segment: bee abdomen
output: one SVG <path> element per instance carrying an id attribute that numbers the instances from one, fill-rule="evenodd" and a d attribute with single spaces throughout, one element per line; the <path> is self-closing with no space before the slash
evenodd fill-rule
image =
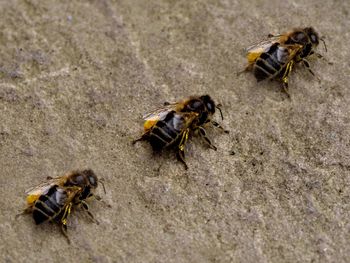
<path id="1" fill-rule="evenodd" d="M 257 80 L 260 81 L 274 76 L 280 71 L 282 66 L 284 62 L 279 57 L 279 52 L 278 48 L 279 48 L 278 44 L 273 44 L 267 52 L 262 53 L 260 56 L 256 61 L 254 67 L 254 74 Z"/>
<path id="2" fill-rule="evenodd" d="M 159 150 L 173 143 L 177 139 L 180 132 L 180 130 L 177 130 L 174 126 L 174 115 L 176 115 L 172 112 L 168 114 L 168 116 L 163 120 L 158 122 L 152 130 L 150 134 L 150 136 L 149 140 L 151 145 L 154 150 Z"/>
<path id="3" fill-rule="evenodd" d="M 163 148 L 169 145 L 176 140 L 177 136 L 177 132 L 173 129 L 170 127 L 160 124 L 159 126 L 157 125 L 152 131 L 150 135 L 150 143 L 153 148 L 153 149 L 158 150 Z"/>
<path id="4" fill-rule="evenodd" d="M 34 205 L 33 216 L 34 219 L 36 224 L 40 224 L 46 221 L 50 220 L 54 218 L 61 212 L 62 206 L 62 205 L 57 203 L 55 200 L 59 200 L 57 198 L 57 190 L 56 185 L 49 190 L 47 194 L 43 195 L 41 195 L 35 203 Z"/>

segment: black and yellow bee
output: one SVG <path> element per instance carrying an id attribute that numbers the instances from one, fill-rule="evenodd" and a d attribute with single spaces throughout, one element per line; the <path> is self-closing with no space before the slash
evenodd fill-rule
<path id="1" fill-rule="evenodd" d="M 70 172 L 62 176 L 53 178 L 49 176 L 45 182 L 27 190 L 26 192 L 27 196 L 26 200 L 27 202 L 27 207 L 22 214 L 31 213 L 36 224 L 40 224 L 47 221 L 52 221 L 58 223 L 61 227 L 62 232 L 69 242 L 69 239 L 67 233 L 67 219 L 73 206 L 76 205 L 81 206 L 93 220 L 95 220 L 88 207 L 86 200 L 93 196 L 99 199 L 99 197 L 93 194 L 98 185 L 98 178 L 92 170 L 88 169 L 86 170 Z"/>
<path id="2" fill-rule="evenodd" d="M 296 28 L 289 32 L 276 36 L 269 35 L 268 39 L 246 49 L 247 53 L 248 65 L 244 71 L 252 71 L 258 82 L 267 79 L 275 79 L 282 82 L 284 90 L 288 95 L 288 78 L 295 64 L 301 62 L 309 71 L 313 75 L 315 75 L 311 69 L 307 57 L 315 54 L 317 57 L 322 58 L 321 54 L 315 52 L 315 49 L 318 45 L 320 40 L 324 42 L 325 49 L 327 52 L 326 46 L 324 41 L 312 27 L 307 27 L 305 28 Z"/>
<path id="3" fill-rule="evenodd" d="M 185 145 L 192 131 L 201 136 L 209 147 L 215 150 L 217 149 L 211 142 L 207 136 L 205 128 L 203 126 L 208 123 L 210 123 L 226 132 L 218 123 L 211 119 L 217 108 L 220 112 L 222 118 L 222 113 L 220 107 L 218 107 L 208 94 L 203 96 L 192 96 L 181 101 L 173 103 L 164 103 L 164 106 L 143 116 L 145 133 L 138 139 L 133 141 L 133 143 L 144 140 L 148 140 L 155 151 L 159 151 L 165 148 L 177 148 L 177 157 L 184 165 L 186 170 L 188 167 L 185 161 Z"/>

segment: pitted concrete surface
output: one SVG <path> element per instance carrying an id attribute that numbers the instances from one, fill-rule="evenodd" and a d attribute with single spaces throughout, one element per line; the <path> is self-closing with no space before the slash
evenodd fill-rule
<path id="1" fill-rule="evenodd" d="M 91 1 L 44 1 L 15 0 L 0 2 L 0 197 L 0 262 L 257 262 L 350 262 L 350 116 L 349 65 L 350 19 L 350 1 L 282 1 L 275 0 L 263 1 L 206 0 L 180 1 L 101 0 Z M 161 105 L 165 101 L 175 101 L 194 94 L 210 94 L 222 107 L 224 117 L 223 126 L 231 131 L 228 135 L 209 127 L 208 134 L 218 151 L 209 150 L 198 138 L 192 138 L 187 147 L 186 157 L 189 168 L 186 172 L 171 151 L 155 156 L 147 143 L 131 144 L 142 132 L 142 114 Z M 90 209 L 100 224 L 94 224 L 78 209 L 69 217 L 69 235 L 72 241 L 70 246 L 54 224 L 35 225 L 31 216 L 15 217 L 25 206 L 25 190 L 51 176 L 62 175 L 69 170 L 91 167 L 105 182 L 107 193 L 97 189 L 105 204 L 91 199 Z M 318 49 L 333 65 L 318 59 L 310 59 L 310 65 L 319 78 L 320 82 L 299 65 L 290 76 L 290 101 L 276 82 L 256 82 L 252 74 L 235 75 L 245 67 L 244 48 L 265 38 L 269 33 L 277 34 L 299 26 L 312 26 L 327 40 L 328 52 L 320 45 Z M 220 116 L 216 114 L 215 119 L 221 123 Z"/>

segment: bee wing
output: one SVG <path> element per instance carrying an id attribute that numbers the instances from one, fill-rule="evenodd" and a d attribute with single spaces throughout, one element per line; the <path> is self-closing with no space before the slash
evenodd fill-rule
<path id="1" fill-rule="evenodd" d="M 271 37 L 270 37 L 266 40 L 264 40 L 252 45 L 245 49 L 246 52 L 249 53 L 260 53 L 264 52 L 272 45 L 279 41 L 280 36 L 273 36 Z"/>
<path id="2" fill-rule="evenodd" d="M 157 109 L 151 111 L 143 115 L 143 119 L 146 121 L 158 121 L 164 119 L 167 114 L 172 111 L 176 110 L 178 103 L 171 103 L 173 104 L 168 104 L 161 107 Z"/>
<path id="3" fill-rule="evenodd" d="M 25 193 L 29 196 L 33 195 L 34 196 L 45 194 L 46 194 L 49 189 L 54 185 L 59 185 L 61 178 L 57 177 L 58 178 L 51 178 L 47 180 L 47 181 L 35 186 L 30 188 L 25 191 Z"/>
<path id="4" fill-rule="evenodd" d="M 261 54 L 267 51 L 272 45 L 272 43 L 267 43 L 259 45 L 249 47 L 246 52 L 247 53 L 246 57 L 247 56 L 248 63 L 253 63 L 259 58 Z"/>

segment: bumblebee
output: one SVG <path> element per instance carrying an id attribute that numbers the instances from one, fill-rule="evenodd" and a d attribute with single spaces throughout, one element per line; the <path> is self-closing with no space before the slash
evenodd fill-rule
<path id="1" fill-rule="evenodd" d="M 69 239 L 67 233 L 67 219 L 71 212 L 72 207 L 75 205 L 80 206 L 87 212 L 91 219 L 95 221 L 94 217 L 89 210 L 86 200 L 93 196 L 97 199 L 101 199 L 93 194 L 98 185 L 98 178 L 92 170 L 88 169 L 86 170 L 76 171 L 70 172 L 62 176 L 53 178 L 52 177 L 48 177 L 46 182 L 43 183 L 31 188 L 26 191 L 27 197 L 26 199 L 27 203 L 27 208 L 20 214 L 17 216 L 24 214 L 31 213 L 36 224 L 40 224 L 47 221 L 52 221 L 57 223 L 60 225 L 62 232 L 69 242 Z"/>
<path id="2" fill-rule="evenodd" d="M 324 39 L 319 37 L 318 33 L 311 27 L 307 27 L 305 28 L 296 28 L 289 32 L 277 36 L 269 35 L 267 40 L 259 43 L 250 47 L 246 50 L 247 52 L 248 65 L 244 71 L 253 71 L 254 75 L 258 82 L 267 79 L 274 79 L 281 81 L 285 92 L 288 94 L 288 79 L 291 72 L 296 63 L 302 62 L 303 64 L 314 77 L 315 75 L 311 69 L 307 57 L 308 57 L 314 54 L 319 58 L 323 58 L 323 56 L 315 51 L 315 49 L 321 40 L 324 44 L 325 50 L 327 50 Z"/>
<path id="3" fill-rule="evenodd" d="M 229 132 L 225 130 L 215 121 L 211 119 L 215 112 L 215 108 L 219 110 L 223 120 L 222 112 L 218 104 L 217 106 L 208 94 L 203 96 L 192 96 L 181 101 L 173 103 L 164 102 L 164 106 L 148 113 L 143 116 L 144 121 L 144 133 L 140 138 L 133 141 L 134 144 L 139 141 L 148 140 L 155 152 L 160 151 L 166 148 L 176 148 L 178 160 L 188 169 L 188 167 L 185 161 L 185 146 L 191 132 L 197 133 L 212 150 L 217 150 L 208 137 L 207 137 L 205 128 L 203 126 L 208 123 L 210 123 L 227 133 Z"/>

